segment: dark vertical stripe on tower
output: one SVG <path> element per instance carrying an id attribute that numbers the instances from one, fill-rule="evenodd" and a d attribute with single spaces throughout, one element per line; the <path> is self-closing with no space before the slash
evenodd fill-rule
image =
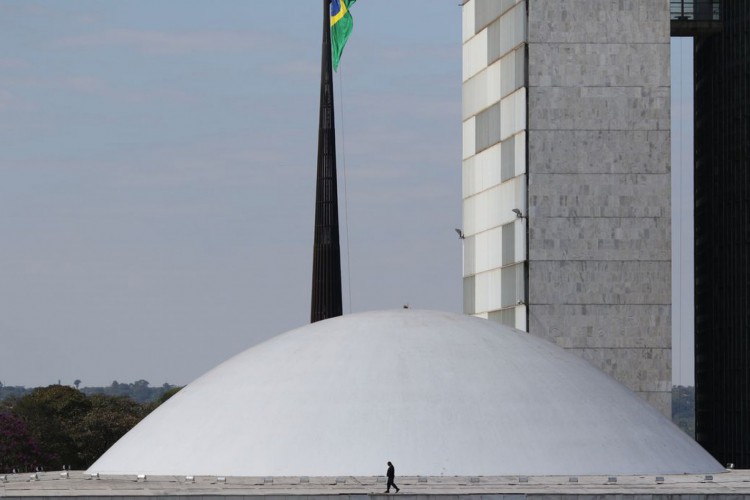
<path id="1" fill-rule="evenodd" d="M 341 267 L 340 260 L 335 137 L 330 28 L 330 0 L 323 0 L 324 14 L 321 76 L 320 108 L 316 200 L 311 313 L 311 322 L 317 321 L 342 315 Z"/>
<path id="2" fill-rule="evenodd" d="M 750 118 L 750 0 L 722 0 L 721 5 L 723 28 L 721 33 L 695 37 L 695 327 L 696 381 L 696 440 L 722 464 L 733 463 L 739 468 L 750 468 L 750 130 L 748 126 Z"/>

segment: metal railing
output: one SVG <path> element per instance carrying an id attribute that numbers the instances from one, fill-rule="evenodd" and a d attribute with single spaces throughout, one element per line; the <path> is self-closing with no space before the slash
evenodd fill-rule
<path id="1" fill-rule="evenodd" d="M 720 21 L 721 17 L 720 0 L 670 0 L 670 16 L 671 20 L 682 21 Z"/>

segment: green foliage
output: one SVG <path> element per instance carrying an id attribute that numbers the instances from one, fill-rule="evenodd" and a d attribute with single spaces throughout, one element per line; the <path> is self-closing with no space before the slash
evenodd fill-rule
<path id="1" fill-rule="evenodd" d="M 687 434 L 694 438 L 695 436 L 695 388 L 691 386 L 673 386 L 672 391 L 672 421 Z"/>
<path id="2" fill-rule="evenodd" d="M 0 411 L 0 472 L 25 469 L 33 467 L 33 464 L 41 464 L 47 459 L 38 444 L 32 437 L 26 424 L 22 419 L 8 411 Z"/>
<path id="3" fill-rule="evenodd" d="M 176 387 L 176 386 L 166 383 L 161 386 L 155 387 L 151 387 L 148 381 L 144 380 L 140 380 L 130 383 L 120 383 L 114 380 L 111 385 L 102 387 L 80 387 L 81 392 L 87 395 L 102 394 L 112 396 L 120 396 L 128 398 L 141 403 L 155 402 L 161 398 L 164 393 Z M 33 389 L 20 386 L 4 386 L 0 383 L 0 402 L 13 398 L 18 399 L 26 395 L 31 393 Z M 73 383 L 78 389 L 81 382 L 78 378 Z"/>
<path id="4" fill-rule="evenodd" d="M 181 389 L 166 384 L 159 389 L 157 400 L 142 403 L 126 397 L 103 394 L 88 395 L 72 387 L 57 385 L 36 389 L 19 398 L 12 397 L 0 402 L 0 473 L 9 472 L 13 469 L 21 471 L 33 470 L 38 467 L 48 470 L 59 469 L 64 465 L 79 469 L 87 468 L 146 415 Z M 145 391 L 150 389 L 147 381 L 139 381 L 134 384 L 122 384 L 140 391 L 141 398 L 145 397 Z"/>
<path id="5" fill-rule="evenodd" d="M 115 397 L 103 395 L 94 395 L 89 398 L 92 407 L 74 429 L 74 438 L 76 442 L 80 459 L 82 463 L 90 465 L 144 417 L 148 411 L 143 405 L 124 397 Z"/>
<path id="6" fill-rule="evenodd" d="M 148 410 L 149 412 L 154 410 L 162 404 L 168 400 L 178 392 L 181 390 L 181 387 L 172 387 L 162 394 L 157 400 L 153 402 L 148 405 Z"/>
<path id="7" fill-rule="evenodd" d="M 0 385 L 0 401 L 12 398 L 18 399 L 26 395 L 31 393 L 32 389 L 28 389 L 22 386 L 6 386 Z"/>
<path id="8" fill-rule="evenodd" d="M 34 389 L 31 394 L 21 398 L 13 408 L 14 414 L 21 418 L 28 427 L 32 437 L 49 456 L 50 462 L 55 462 L 60 465 L 67 464 L 80 469 L 84 464 L 80 459 L 75 436 L 77 427 L 91 408 L 91 403 L 84 394 L 71 387 L 58 385 L 53 385 L 48 387 Z M 49 462 L 46 467 L 53 466 Z"/>
<path id="9" fill-rule="evenodd" d="M 102 387 L 85 387 L 80 390 L 87 395 L 102 394 L 113 396 L 127 397 L 140 403 L 146 403 L 156 401 L 166 392 L 176 386 L 166 383 L 159 387 L 150 387 L 149 382 L 145 380 L 139 380 L 132 383 L 120 383 L 114 380 L 110 386 Z"/>

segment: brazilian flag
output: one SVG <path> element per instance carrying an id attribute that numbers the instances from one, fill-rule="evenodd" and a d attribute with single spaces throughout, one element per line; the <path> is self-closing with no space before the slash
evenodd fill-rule
<path id="1" fill-rule="evenodd" d="M 357 0 L 331 0 L 330 5 L 331 44 L 332 49 L 333 67 L 337 71 L 344 47 L 351 33 L 353 26 L 353 19 L 349 10 Z"/>

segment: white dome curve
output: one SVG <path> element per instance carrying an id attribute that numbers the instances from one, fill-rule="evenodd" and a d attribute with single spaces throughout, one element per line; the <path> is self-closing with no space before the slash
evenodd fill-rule
<path id="1" fill-rule="evenodd" d="M 111 474 L 277 476 L 381 476 L 388 459 L 396 465 L 398 475 L 560 475 L 710 473 L 724 470 L 708 453 L 635 394 L 583 360 L 549 342 L 493 322 L 463 315 L 411 309 L 354 314 L 319 322 L 282 334 L 239 354 L 198 378 L 141 422 L 112 447 L 88 470 Z"/>

